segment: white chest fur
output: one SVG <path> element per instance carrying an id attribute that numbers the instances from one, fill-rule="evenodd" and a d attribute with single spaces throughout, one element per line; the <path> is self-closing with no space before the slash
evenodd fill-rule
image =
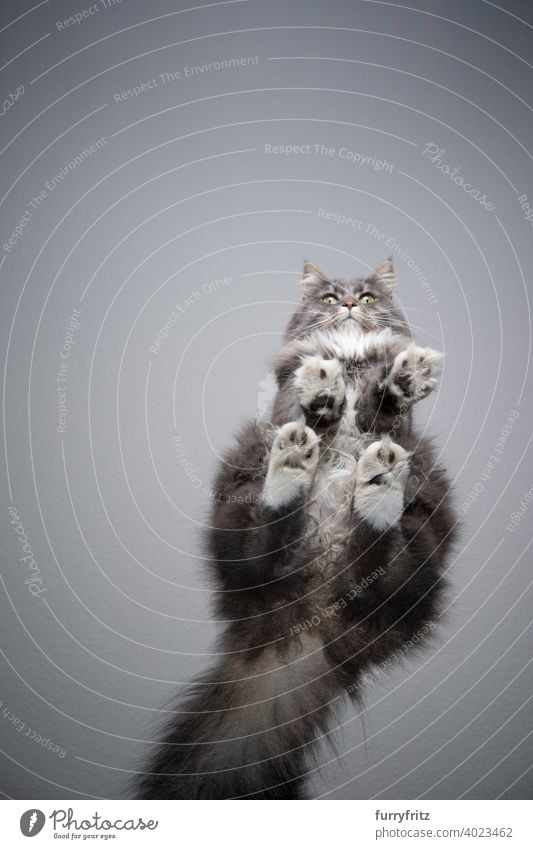
<path id="1" fill-rule="evenodd" d="M 339 422 L 336 433 L 330 444 L 322 449 L 310 494 L 309 507 L 311 542 L 312 546 L 322 553 L 319 558 L 319 566 L 323 571 L 329 562 L 333 561 L 345 540 L 347 532 L 351 526 L 351 521 L 356 481 L 356 466 L 360 436 L 355 420 L 356 388 L 352 383 L 346 386 L 346 401 L 345 410 Z"/>
<path id="2" fill-rule="evenodd" d="M 356 419 L 358 390 L 357 378 L 346 379 L 345 405 L 333 439 L 322 448 L 309 498 L 310 533 L 312 547 L 317 549 L 319 567 L 323 570 L 333 561 L 345 542 L 346 535 L 353 525 L 353 503 L 356 485 L 356 467 L 362 444 L 362 435 L 358 428 Z M 356 326 L 339 330 L 319 333 L 313 341 L 313 347 L 318 350 L 326 357 L 337 359 L 343 367 L 356 362 L 388 358 L 406 343 L 388 328 L 378 332 L 361 334 Z"/>

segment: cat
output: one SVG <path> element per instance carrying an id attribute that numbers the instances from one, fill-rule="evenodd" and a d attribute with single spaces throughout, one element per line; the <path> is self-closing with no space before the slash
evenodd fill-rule
<path id="1" fill-rule="evenodd" d="M 404 648 L 411 636 L 431 629 L 442 605 L 445 561 L 454 537 L 455 522 L 445 471 L 436 463 L 431 443 L 414 432 L 411 407 L 436 387 L 441 359 L 436 351 L 416 346 L 405 318 L 394 297 L 395 273 L 391 259 L 384 261 L 368 277 L 351 280 L 329 279 L 315 264 L 305 261 L 301 280 L 302 300 L 290 321 L 274 366 L 278 387 L 270 421 L 253 421 L 245 425 L 219 467 L 207 542 L 216 581 L 216 611 L 226 626 L 218 647 L 218 663 L 194 683 L 137 783 L 136 796 L 143 799 L 306 799 L 306 780 L 314 751 L 348 697 L 358 703 L 363 675 Z"/>

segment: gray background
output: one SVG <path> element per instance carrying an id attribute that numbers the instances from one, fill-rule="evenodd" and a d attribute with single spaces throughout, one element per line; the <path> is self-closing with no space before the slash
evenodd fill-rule
<path id="1" fill-rule="evenodd" d="M 526 193 L 533 203 L 531 133 L 532 8 L 527 2 L 418 2 L 418 8 L 375 0 L 279 0 L 214 3 L 192 10 L 186 2 L 125 0 L 61 31 L 55 23 L 91 4 L 2 2 L 2 99 L 23 84 L 24 92 L 2 117 L 2 246 L 45 183 L 101 136 L 107 142 L 72 169 L 44 198 L 11 251 L 0 250 L 4 420 L 0 525 L 2 533 L 1 789 L 14 798 L 123 797 L 176 692 L 208 663 L 215 635 L 200 541 L 216 459 L 244 418 L 264 409 L 272 394 L 268 363 L 298 296 L 297 278 L 304 256 L 336 275 L 361 275 L 392 252 L 400 281 L 398 293 L 421 342 L 446 351 L 440 390 L 417 409 L 418 424 L 433 434 L 452 477 L 463 532 L 450 563 L 452 590 L 446 615 L 426 651 L 399 660 L 367 687 L 362 716 L 347 708 L 340 716 L 334 747 L 321 750 L 311 793 L 327 798 L 527 798 L 531 791 L 529 588 L 532 510 L 523 498 L 533 482 L 527 451 L 530 438 L 530 316 L 527 290 L 533 257 L 531 228 L 517 198 Z M 82 310 L 68 363 L 66 432 L 58 433 L 57 370 L 71 310 Z M 30 572 L 8 511 L 14 505 L 31 545 L 45 591 L 34 598 L 25 582 Z M 486 210 L 422 153 L 429 142 L 446 151 L 441 157 L 496 207 Z M 183 68 L 235 57 L 257 57 L 256 63 L 185 77 Z M 183 76 L 118 104 L 113 95 L 176 70 Z M 266 145 L 311 145 L 310 152 L 284 156 L 264 152 Z M 157 355 L 149 350 L 169 315 L 180 313 Z M 320 208 L 361 220 L 360 229 L 320 218 Z M 501 432 L 513 410 L 518 414 L 496 454 Z M 374 169 L 363 156 L 389 161 L 393 168 Z M 334 148 L 334 156 L 316 154 L 314 144 Z M 358 154 L 359 163 L 342 157 L 342 147 Z M 507 527 L 517 510 L 523 514 L 514 530 Z M 67 752 L 45 749 L 36 735 Z M 424 287 L 412 261 L 429 281 Z"/>

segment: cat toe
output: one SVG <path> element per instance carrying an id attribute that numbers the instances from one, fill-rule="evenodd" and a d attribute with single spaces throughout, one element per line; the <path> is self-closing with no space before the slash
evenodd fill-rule
<path id="1" fill-rule="evenodd" d="M 330 420 L 337 417 L 345 396 L 345 386 L 341 367 L 337 360 L 329 360 L 316 356 L 305 357 L 302 364 L 296 371 L 294 377 L 296 393 L 301 407 L 315 417 Z"/>
<path id="2" fill-rule="evenodd" d="M 429 348 L 423 348 L 413 344 L 397 355 L 386 383 L 389 391 L 399 399 L 410 404 L 427 396 L 436 386 L 442 355 Z"/>

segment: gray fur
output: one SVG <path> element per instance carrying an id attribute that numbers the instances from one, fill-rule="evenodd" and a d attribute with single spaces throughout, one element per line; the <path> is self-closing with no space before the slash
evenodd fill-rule
<path id="1" fill-rule="evenodd" d="M 278 389 L 270 421 L 247 423 L 224 458 L 217 477 L 208 543 L 216 585 L 217 615 L 228 623 L 220 641 L 218 666 L 196 684 L 187 701 L 181 704 L 138 787 L 142 798 L 301 798 L 315 741 L 325 733 L 333 711 L 349 696 L 358 698 L 361 674 L 405 645 L 411 636 L 439 616 L 445 558 L 453 538 L 454 518 L 448 503 L 448 481 L 435 461 L 430 443 L 414 434 L 410 409 L 436 385 L 437 353 L 415 348 L 407 323 L 393 300 L 394 272 L 388 260 L 368 278 L 351 281 L 330 280 L 315 266 L 306 262 L 302 279 L 303 300 L 290 322 L 283 345 L 275 361 Z M 357 299 L 369 292 L 376 300 L 365 305 Z"/>

